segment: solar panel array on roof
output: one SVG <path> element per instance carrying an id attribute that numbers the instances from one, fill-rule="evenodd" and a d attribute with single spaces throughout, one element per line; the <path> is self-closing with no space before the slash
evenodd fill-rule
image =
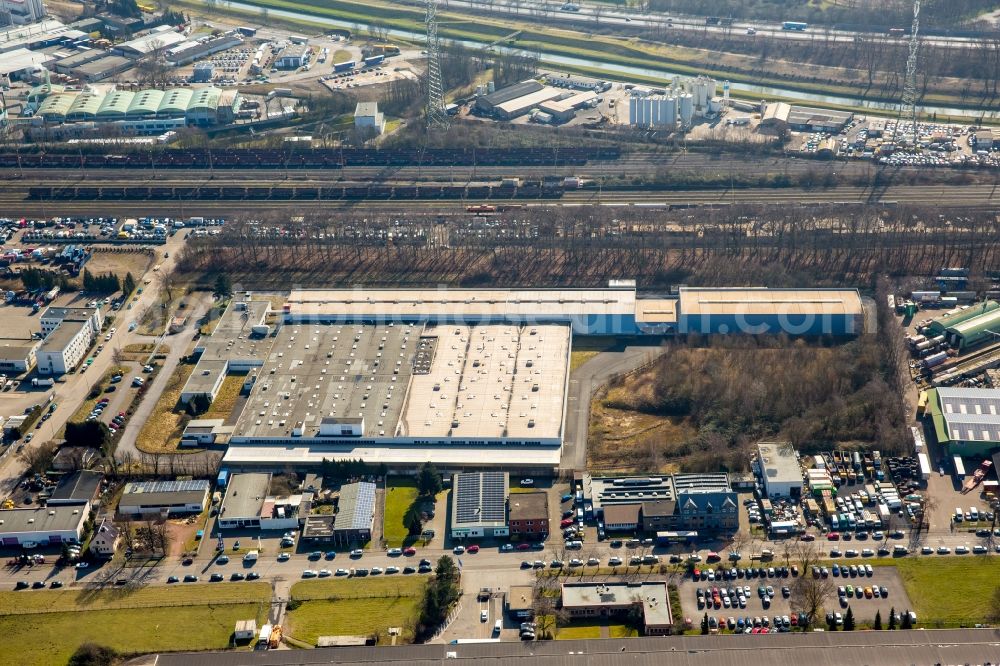
<path id="1" fill-rule="evenodd" d="M 173 481 L 159 481 L 131 482 L 127 484 L 124 492 L 129 494 L 152 493 L 175 492 L 198 491 L 203 490 L 209 487 L 209 482 L 206 480 L 175 480 Z"/>
<path id="2" fill-rule="evenodd" d="M 480 518 L 481 473 L 459 474 L 455 490 L 457 499 L 457 510 L 455 518 L 455 523 L 465 523 L 478 522 Z"/>
<path id="3" fill-rule="evenodd" d="M 476 473 L 458 474 L 456 484 L 456 513 L 454 523 L 504 522 L 506 518 L 506 475 L 502 472 L 484 472 Z"/>
<path id="4" fill-rule="evenodd" d="M 359 530 L 371 528 L 376 496 L 375 484 L 370 482 L 360 482 L 342 487 L 338 513 L 336 515 L 334 528 L 338 530 L 345 530 L 354 529 Z"/>

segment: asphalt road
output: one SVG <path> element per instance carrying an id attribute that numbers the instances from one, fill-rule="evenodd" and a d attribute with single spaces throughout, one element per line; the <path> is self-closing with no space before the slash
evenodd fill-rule
<path id="1" fill-rule="evenodd" d="M 629 371 L 655 358 L 663 350 L 651 345 L 644 346 L 630 346 L 621 351 L 603 352 L 592 358 L 571 373 L 566 418 L 566 427 L 560 468 L 564 471 L 587 470 L 587 446 L 591 401 L 594 390 L 606 382 L 614 375 Z"/>
<path id="2" fill-rule="evenodd" d="M 187 349 L 200 320 L 211 306 L 212 296 L 201 291 L 190 299 L 195 301 L 187 311 L 187 322 L 183 329 L 175 334 L 161 337 L 160 340 L 170 346 L 170 350 L 154 380 L 131 418 L 127 423 L 117 448 L 118 455 L 129 453 L 137 460 L 140 453 L 136 447 L 137 437 L 152 413 L 159 398 L 166 387 L 180 360 L 186 354 Z"/>

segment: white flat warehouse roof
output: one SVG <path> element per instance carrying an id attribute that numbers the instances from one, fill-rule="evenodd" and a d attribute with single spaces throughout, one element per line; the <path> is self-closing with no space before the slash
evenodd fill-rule
<path id="1" fill-rule="evenodd" d="M 344 461 L 361 459 L 370 464 L 404 465 L 416 467 L 424 462 L 431 461 L 440 468 L 452 466 L 475 467 L 559 467 L 561 447 L 532 448 L 517 446 L 504 447 L 398 446 L 372 446 L 303 444 L 292 445 L 230 445 L 223 459 L 223 463 L 234 466 L 241 465 L 260 465 L 264 466 L 285 465 L 319 465 L 323 460 Z"/>
<path id="2" fill-rule="evenodd" d="M 438 342 L 429 374 L 413 375 L 400 434 L 409 437 L 503 438 L 560 438 L 570 343 L 569 329 L 566 325 L 522 326 L 509 325 L 475 326 L 438 325 L 425 329 L 422 337 L 436 337 Z"/>
<path id="3" fill-rule="evenodd" d="M 533 316 L 545 316 L 549 321 L 553 316 L 596 315 L 634 315 L 636 297 L 634 288 L 622 289 L 383 289 L 293 290 L 286 304 L 286 312 L 294 318 L 307 317 L 379 317 L 392 318 L 463 317 L 514 317 L 528 319 Z"/>

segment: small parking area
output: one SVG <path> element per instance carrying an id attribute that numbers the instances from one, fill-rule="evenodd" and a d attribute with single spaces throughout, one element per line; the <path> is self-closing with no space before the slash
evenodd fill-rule
<path id="1" fill-rule="evenodd" d="M 711 616 L 726 618 L 769 617 L 791 615 L 796 578 L 789 573 L 788 577 L 744 576 L 731 579 L 693 581 L 689 574 L 678 585 L 684 618 L 690 618 L 696 627 L 706 612 Z M 833 576 L 833 564 L 825 564 L 827 572 L 825 579 L 831 591 L 824 604 L 825 612 L 846 612 L 848 605 L 852 608 L 857 624 L 867 624 L 873 622 L 876 612 L 881 611 L 883 624 L 887 623 L 889 611 L 893 606 L 898 614 L 912 607 L 895 567 L 872 567 L 872 575 L 850 574 L 850 565 L 865 564 L 840 561 L 837 565 L 839 575 Z M 860 588 L 886 587 L 888 598 L 851 595 L 849 599 L 844 595 L 844 602 L 840 601 L 839 588 L 843 587 L 846 594 L 848 585 L 853 589 Z M 739 599 L 739 590 L 743 591 L 747 607 L 726 607 L 724 590 L 730 590 L 734 593 L 729 597 Z M 764 588 L 765 597 L 769 586 L 773 592 L 766 609 L 760 588 Z M 705 593 L 707 601 L 703 606 L 698 603 L 698 587 Z M 715 588 L 719 590 L 720 606 L 716 608 L 713 600 Z M 848 576 L 840 576 L 839 571 L 841 565 L 848 565 Z M 798 573 L 812 579 L 812 570 Z M 819 627 L 826 621 L 821 617 Z M 787 587 L 787 597 L 782 590 Z"/>

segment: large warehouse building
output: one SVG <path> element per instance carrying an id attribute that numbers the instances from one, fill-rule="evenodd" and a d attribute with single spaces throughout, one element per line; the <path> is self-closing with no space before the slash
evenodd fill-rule
<path id="1" fill-rule="evenodd" d="M 405 471 L 430 460 L 446 471 L 498 468 L 513 471 L 551 471 L 558 468 L 564 432 L 572 335 L 769 334 L 846 336 L 863 331 L 863 310 L 857 290 L 680 289 L 677 296 L 638 296 L 634 281 L 619 280 L 602 289 L 364 289 L 296 290 L 287 297 L 276 330 L 261 322 L 269 321 L 265 305 L 236 300 L 223 318 L 242 332 L 234 345 L 207 347 L 184 393 L 213 392 L 236 361 L 251 358 L 254 365 L 247 385 L 250 395 L 230 437 L 225 463 L 236 469 L 272 468 L 276 465 L 317 466 L 325 459 L 359 459 Z M 254 316 L 245 318 L 238 308 L 249 308 Z"/>
<path id="2" fill-rule="evenodd" d="M 638 296 L 633 280 L 615 280 L 605 289 L 393 289 L 293 290 L 284 307 L 285 321 L 345 321 L 508 323 L 555 322 L 570 324 L 575 335 L 660 335 L 676 333 L 729 334 L 767 334 L 853 336 L 863 332 L 864 312 L 859 292 L 849 289 L 679 288 L 679 296 Z"/>

